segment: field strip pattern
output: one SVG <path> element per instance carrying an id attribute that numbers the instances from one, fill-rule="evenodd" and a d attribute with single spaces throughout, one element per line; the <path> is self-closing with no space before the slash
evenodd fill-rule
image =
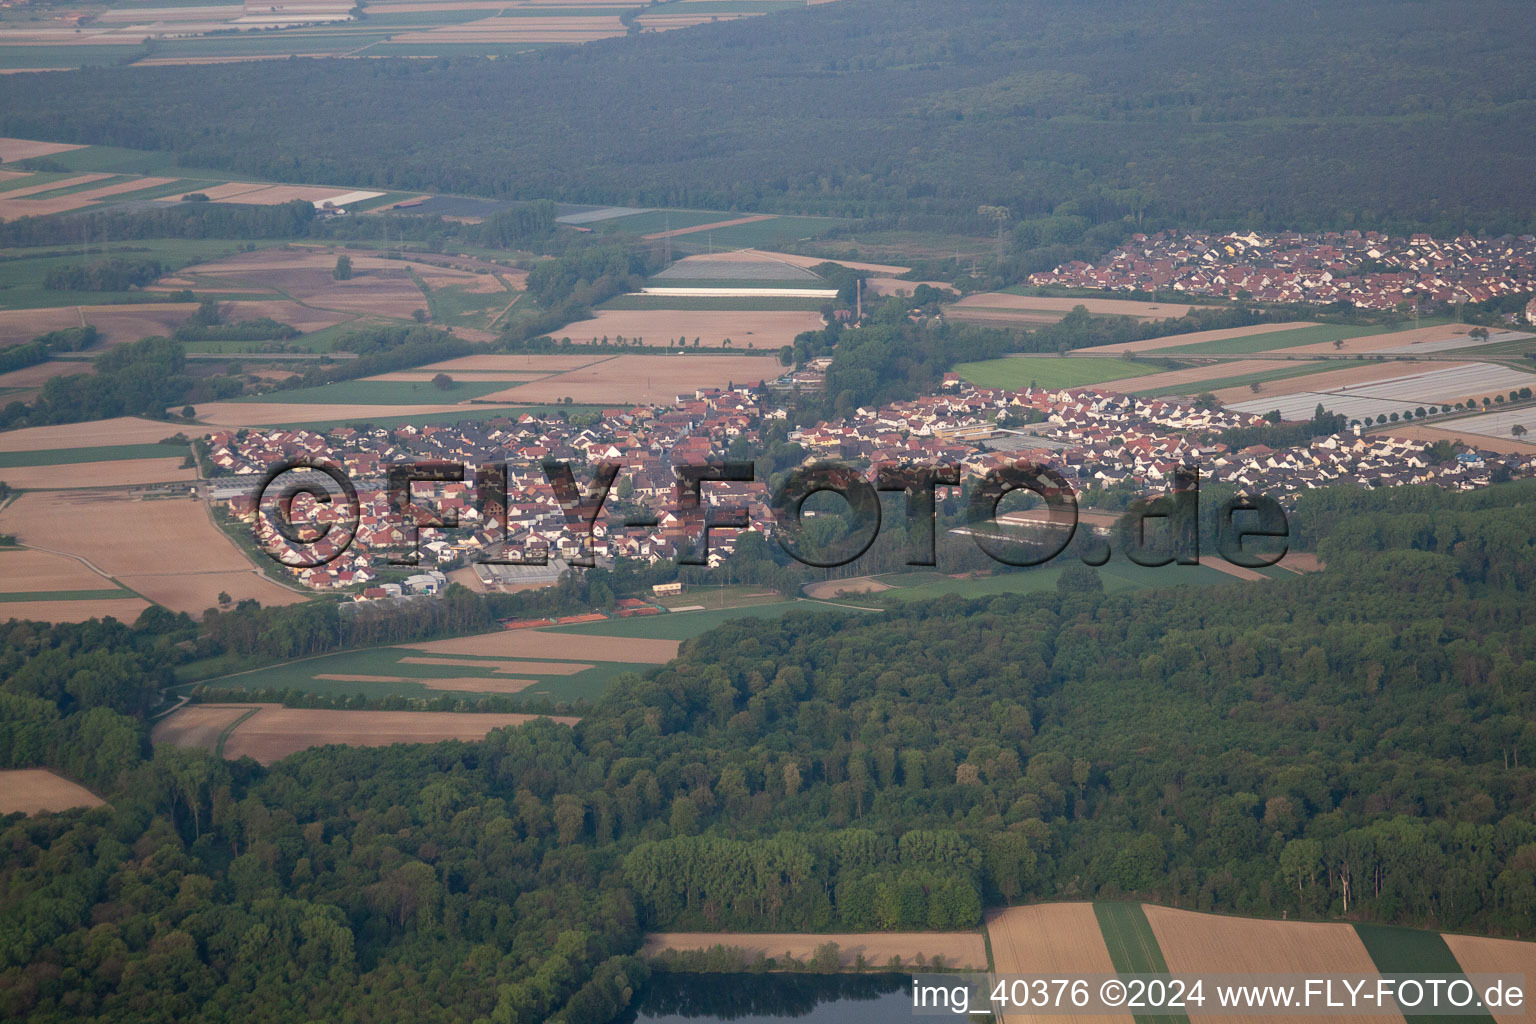
<path id="1" fill-rule="evenodd" d="M 1069 977 L 1085 974 L 1108 974 L 1117 972 L 1092 903 L 1060 903 L 1006 908 L 988 915 L 986 926 L 991 945 L 994 971 L 1000 975 L 1016 974 L 1049 977 Z M 1052 1014 L 1042 1015 L 1013 1012 L 1000 1015 L 1002 1024 L 1047 1024 L 1056 1020 L 1077 1024 L 1129 1024 L 1131 1015 Z"/>
<path id="2" fill-rule="evenodd" d="M 1505 1007 L 1493 1012 L 1492 1017 L 1500 1024 L 1524 1024 L 1529 1021 L 1529 995 L 1532 984 L 1536 984 L 1536 942 L 1449 934 L 1441 936 L 1463 970 L 1469 974 L 1523 974 L 1526 980 L 1527 1006 L 1518 1008 Z"/>
<path id="3" fill-rule="evenodd" d="M 1378 969 L 1350 924 L 1267 920 L 1234 917 L 1167 908 L 1148 904 L 1141 908 L 1172 974 L 1287 974 L 1320 976 L 1332 974 L 1374 975 Z M 1315 1018 L 1261 1014 L 1190 1014 L 1191 1021 L 1226 1022 L 1300 1021 Z M 1368 1012 L 1328 1014 L 1328 1020 L 1346 1022 L 1388 1022 L 1402 1019 L 1394 1015 Z"/>
<path id="4" fill-rule="evenodd" d="M 1123 974 L 1163 974 L 1170 973 L 1146 913 L 1140 904 L 1113 902 L 1095 902 L 1093 909 L 1100 926 L 1105 944 L 1116 972 Z M 1182 1014 L 1154 1015 L 1136 1014 L 1133 1019 L 1139 1024 L 1189 1024 L 1189 1017 Z"/>
<path id="5" fill-rule="evenodd" d="M 302 750 L 324 745 L 385 746 L 400 743 L 430 743 L 452 740 L 477 741 L 494 729 L 523 724 L 544 717 L 560 724 L 573 725 L 579 720 L 573 717 L 501 713 L 336 710 L 292 708 L 266 703 L 189 705 L 156 723 L 151 735 L 154 742 L 210 750 L 232 761 L 248 756 L 265 765 Z"/>
<path id="6" fill-rule="evenodd" d="M 1353 926 L 1359 940 L 1378 970 L 1384 974 L 1428 973 L 1433 974 L 1459 974 L 1465 969 L 1452 951 L 1446 939 L 1438 933 L 1383 925 L 1359 923 Z M 1466 1024 L 1493 1024 L 1493 1018 L 1487 1014 L 1476 1014 L 1448 1016 L 1410 1012 L 1403 1015 L 1407 1020 L 1435 1024 L 1442 1021 Z"/>

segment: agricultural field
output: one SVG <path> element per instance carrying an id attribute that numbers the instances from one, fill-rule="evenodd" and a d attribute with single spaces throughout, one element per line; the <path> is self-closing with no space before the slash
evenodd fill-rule
<path id="1" fill-rule="evenodd" d="M 568 337 L 576 344 L 586 344 L 606 338 L 613 342 L 620 337 L 656 348 L 670 347 L 683 338 L 689 348 L 697 338 L 701 347 L 764 350 L 774 352 L 793 341 L 802 332 L 821 329 L 823 325 L 819 314 L 809 311 L 775 311 L 641 310 L 597 309 L 593 318 L 574 322 L 550 332 L 556 338 Z"/>
<path id="2" fill-rule="evenodd" d="M 623 36 L 629 31 L 619 15 L 643 11 L 635 21 L 640 31 L 651 33 L 683 29 L 710 22 L 751 17 L 805 6 L 798 0 L 711 0 L 656 4 L 633 0 L 569 3 L 558 0 L 400 0 L 369 3 L 365 19 L 354 18 L 351 0 L 324 0 L 292 13 L 276 8 L 193 2 L 135 9 L 90 4 L 70 10 L 95 14 L 88 24 L 59 16 L 5 23 L 0 29 L 0 68 L 54 70 L 108 63 L 133 63 L 141 66 L 188 65 L 297 56 L 380 57 L 510 56 L 542 47 L 577 44 Z"/>
<path id="3" fill-rule="evenodd" d="M 1469 974 L 1524 974 L 1528 992 L 1532 981 L 1536 979 L 1536 942 L 1451 934 L 1447 933 L 1442 938 L 1462 970 Z M 1529 1006 L 1518 1008 L 1504 1008 L 1491 1011 L 1496 1024 L 1522 1024 L 1530 1019 Z"/>
<path id="4" fill-rule="evenodd" d="M 494 729 L 523 724 L 544 716 L 498 713 L 363 711 L 286 708 L 276 704 L 204 705 L 192 704 L 158 722 L 151 735 L 154 742 L 208 750 L 234 761 L 246 756 L 266 765 L 302 750 L 333 744 L 352 746 L 386 746 L 398 743 L 430 743 L 451 740 L 479 740 Z M 554 717 L 560 724 L 575 724 L 575 718 Z"/>
<path id="5" fill-rule="evenodd" d="M 67 464 L 0 468 L 0 479 L 12 487 L 29 490 L 62 490 L 141 486 L 162 483 L 189 483 L 197 479 L 197 472 L 194 466 L 187 464 L 189 456 L 167 454 L 163 457 L 143 459 L 119 459 L 97 462 L 80 462 Z M 165 447 L 163 451 L 169 453 L 172 449 Z"/>
<path id="6" fill-rule="evenodd" d="M 980 932 L 896 932 L 828 934 L 816 933 L 756 933 L 718 932 L 714 933 L 653 933 L 645 935 L 641 956 L 653 957 L 665 952 L 703 951 L 719 946 L 741 950 L 749 961 L 760 955 L 766 958 L 775 958 L 787 954 L 801 960 L 810 960 L 818 947 L 830 942 L 838 945 L 839 963 L 850 969 L 861 955 L 866 963 L 875 967 L 887 967 L 894 958 L 909 969 L 917 964 L 920 955 L 925 963 L 942 956 L 946 967 L 981 971 L 987 968 L 986 944 Z"/>
<path id="7" fill-rule="evenodd" d="M 987 914 L 986 927 L 996 974 L 1047 975 L 1115 974 L 1116 966 L 1111 959 L 1094 905 L 1090 903 L 1063 903 L 1012 907 Z M 1078 1024 L 1128 1024 L 1132 1016 L 1077 1014 L 1045 1018 L 1016 1013 L 1002 1015 L 1002 1024 L 1019 1024 L 1039 1020 L 1069 1021 Z"/>
<path id="8" fill-rule="evenodd" d="M 294 661 L 208 681 L 204 684 L 220 689 L 289 690 L 328 695 L 429 698 L 448 693 L 469 696 L 520 696 L 557 701 L 597 698 L 620 672 L 651 667 L 647 664 L 615 659 L 622 655 L 614 649 L 602 650 L 607 659 L 597 657 L 583 647 L 577 651 L 566 641 L 557 653 L 545 653 L 536 658 L 495 655 L 443 654 L 410 647 L 385 647 Z"/>
<path id="9" fill-rule="evenodd" d="M 528 659 L 560 660 L 573 652 L 573 643 L 564 633 L 540 629 L 516 629 L 442 640 L 430 641 L 402 646 L 433 656 L 482 657 L 507 660 Z M 586 662 L 603 661 L 624 664 L 660 665 L 675 658 L 679 644 L 674 640 L 623 637 L 589 636 L 575 648 Z M 669 616 L 657 616 L 623 621 L 647 622 Z"/>
<path id="10" fill-rule="evenodd" d="M 1258 359 L 1236 359 L 1125 382 L 1106 382 L 1106 389 L 1117 383 L 1124 383 L 1122 389 L 1136 396 L 1193 395 L 1220 389 L 1233 389 L 1319 373 L 1328 369 L 1330 364 L 1323 360 L 1298 362 Z"/>
<path id="11" fill-rule="evenodd" d="M 698 389 L 758 382 L 775 378 L 784 370 L 773 357 L 757 355 L 627 355 L 607 356 L 551 376 L 513 386 L 486 396 L 487 401 L 554 403 L 569 397 L 577 404 L 670 404 L 681 394 L 691 394 Z"/>
<path id="12" fill-rule="evenodd" d="M 116 418 L 79 423 L 32 427 L 0 432 L 0 453 L 39 452 L 59 452 L 75 449 L 91 449 L 90 461 L 98 461 L 107 457 L 101 450 L 114 447 L 135 446 L 135 458 L 144 457 L 139 446 L 149 446 L 185 429 L 177 424 L 133 417 Z"/>
<path id="13" fill-rule="evenodd" d="M 660 615 L 607 620 L 561 626 L 540 630 L 546 636 L 557 638 L 561 644 L 571 644 L 576 637 L 583 656 L 587 656 L 586 645 L 589 641 L 604 644 L 613 641 L 666 643 L 677 649 L 682 642 L 702 634 L 723 623 L 742 618 L 777 617 L 793 611 L 826 611 L 832 606 L 790 601 L 780 601 L 769 603 L 744 605 L 718 610 L 683 611 Z"/>
<path id="14" fill-rule="evenodd" d="M 1309 390 L 1277 395 L 1264 395 L 1230 403 L 1228 407 L 1238 411 L 1262 414 L 1277 408 L 1285 419 L 1294 420 L 1310 418 L 1319 403 L 1329 411 L 1356 420 L 1413 411 L 1420 407 L 1441 406 L 1502 396 L 1509 392 L 1536 385 L 1536 374 L 1498 364 L 1482 363 L 1437 363 L 1406 374 L 1400 363 L 1398 375 L 1339 385 L 1327 391 Z"/>
<path id="15" fill-rule="evenodd" d="M 345 405 L 414 406 L 439 405 L 466 402 L 489 395 L 504 388 L 504 382 L 456 379 L 450 384 L 440 387 L 431 383 L 431 374 L 424 380 L 405 381 L 401 380 L 365 379 L 342 381 L 310 388 L 277 391 L 249 398 L 248 402 L 287 405 Z"/>
<path id="16" fill-rule="evenodd" d="M 1169 971 L 1176 974 L 1226 973 L 1361 974 L 1389 973 L 1389 969 L 1373 958 L 1353 926 L 1346 924 L 1279 921 L 1219 916 L 1150 905 L 1134 908 L 1143 914 Z M 1190 1020 L 1273 1022 L 1274 1015 L 1191 1015 Z M 1338 1012 L 1329 1014 L 1329 1020 L 1366 1022 L 1385 1019 L 1380 1015 Z M 1427 972 L 1441 969 L 1425 962 L 1391 968 L 1403 972 Z M 1428 937 L 1443 945 L 1434 933 L 1412 933 Z M 1452 959 L 1450 971 L 1457 970 Z"/>
<path id="17" fill-rule="evenodd" d="M 0 770 L 0 818 L 13 814 L 34 815 L 40 813 L 55 813 L 76 808 L 89 808 L 103 805 L 104 801 L 86 789 L 47 770 L 39 769 L 21 769 L 17 770 Z"/>
<path id="18" fill-rule="evenodd" d="M 187 498 L 140 499 L 120 490 L 26 492 L 0 510 L 0 532 L 15 534 L 21 543 L 77 557 L 141 596 L 174 610 L 197 615 L 218 603 L 218 595 L 225 592 L 235 601 L 251 598 L 269 606 L 303 601 L 305 596 L 265 578 L 214 524 L 200 501 Z"/>
<path id="19" fill-rule="evenodd" d="M 1127 300 L 1084 297 L 1052 297 L 1016 294 L 1004 290 L 970 295 L 946 307 L 946 315 L 954 318 L 992 322 L 1047 323 L 1058 321 L 1078 306 L 1084 306 L 1092 316 L 1124 316 L 1142 320 L 1157 320 L 1182 317 L 1195 306 L 1178 303 L 1152 303 Z"/>
<path id="20" fill-rule="evenodd" d="M 1141 341 L 1094 346 L 1075 350 L 1073 354 L 1098 356 L 1155 353 L 1162 355 L 1169 354 L 1168 350 L 1179 348 L 1187 354 L 1198 346 L 1211 345 L 1212 351 L 1203 350 L 1191 354 L 1251 354 L 1274 346 L 1272 341 L 1254 341 L 1258 336 L 1290 332 L 1315 325 L 1306 322 L 1290 322 L 1249 325 L 1244 327 L 1218 329 L 1165 336 Z"/>
<path id="21" fill-rule="evenodd" d="M 1140 376 L 1159 375 L 1160 367 L 1124 359 L 1091 357 L 1009 356 L 1001 358 L 979 362 L 957 364 L 953 369 L 964 379 L 980 387 L 1020 390 L 1031 385 L 1047 388 L 1069 388 L 1100 384 L 1106 381 L 1122 381 Z M 1105 390 L 1120 390 L 1106 385 Z"/>
<path id="22" fill-rule="evenodd" d="M 22 547 L 0 547 L 0 621 L 23 619 L 56 623 L 81 622 L 93 617 L 109 616 L 131 624 L 150 604 L 141 597 L 78 559 L 65 554 Z M 0 480 L 8 475 L 0 470 Z"/>

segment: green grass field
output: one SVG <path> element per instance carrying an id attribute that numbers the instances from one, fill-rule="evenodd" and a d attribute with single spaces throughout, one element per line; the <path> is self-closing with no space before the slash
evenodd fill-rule
<path id="1" fill-rule="evenodd" d="M 121 588 L 109 589 L 66 591 L 12 592 L 0 594 L 0 602 L 7 604 L 37 601 L 109 600 L 130 598 L 135 596 L 131 591 Z"/>
<path id="2" fill-rule="evenodd" d="M 1032 385 L 1049 388 L 1076 387 L 1124 378 L 1163 372 L 1167 368 L 1127 359 L 1091 357 L 1052 357 L 1010 356 L 986 361 L 958 364 L 953 369 L 963 378 L 980 387 L 1018 390 Z"/>
<path id="3" fill-rule="evenodd" d="M 141 52 L 139 44 L 121 45 L 0 46 L 0 70 L 76 68 L 114 64 Z"/>
<path id="4" fill-rule="evenodd" d="M 1440 933 L 1373 924 L 1356 924 L 1355 929 L 1377 968 L 1384 974 L 1460 974 L 1464 971 Z M 1404 1018 L 1425 1024 L 1492 1024 L 1493 1017 L 1485 1014 L 1461 1015 L 1416 1014 L 1407 1011 Z"/>
<path id="5" fill-rule="evenodd" d="M 1118 974 L 1167 974 L 1168 968 L 1141 904 L 1114 902 L 1094 902 L 1093 907 L 1112 963 Z M 1138 1014 L 1133 1017 L 1138 1024 L 1188 1024 L 1188 1017 L 1182 1014 L 1150 1015 Z"/>
<path id="6" fill-rule="evenodd" d="M 175 457 L 188 455 L 188 447 L 184 444 L 159 444 L 155 443 L 114 446 L 98 446 L 67 449 L 10 452 L 0 452 L 0 469 L 63 465 L 93 462 Z M 166 438 L 188 428 L 184 425 L 165 423 Z"/>
<path id="7" fill-rule="evenodd" d="M 383 381 L 365 379 L 339 382 L 318 387 L 276 391 L 244 400 L 255 402 L 285 404 L 432 405 L 455 404 L 504 390 L 510 385 L 504 382 L 456 381 L 452 387 L 441 389 L 429 382 Z"/>
<path id="8" fill-rule="evenodd" d="M 591 226 L 598 232 L 625 232 L 641 235 L 693 227 L 735 219 L 744 215 L 721 211 L 687 210 L 654 210 L 597 222 Z"/>

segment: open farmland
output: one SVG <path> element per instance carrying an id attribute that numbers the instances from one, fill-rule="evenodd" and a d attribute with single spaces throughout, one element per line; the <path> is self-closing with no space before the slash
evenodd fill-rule
<path id="1" fill-rule="evenodd" d="M 1235 918 L 1146 905 L 1142 908 L 1170 972 L 1177 974 L 1221 973 L 1376 974 L 1378 967 L 1351 925 Z M 1267 1021 L 1307 1019 L 1258 1014 L 1248 1015 L 1190 1013 L 1190 1021 Z M 1337 1012 L 1329 1014 L 1329 1020 L 1369 1022 L 1402 1018 L 1362 1013 Z M 1429 970 L 1425 967 L 1406 967 L 1402 970 Z"/>
<path id="2" fill-rule="evenodd" d="M 945 308 L 946 315 L 960 319 L 1003 322 L 1042 323 L 1056 322 L 1081 304 L 1094 316 L 1124 316 L 1144 320 L 1157 320 L 1182 317 L 1195 307 L 1189 304 L 1169 303 L 1151 303 L 1127 300 L 1080 297 L 1051 297 L 1015 294 L 1008 292 L 988 292 L 969 295 Z"/>
<path id="3" fill-rule="evenodd" d="M 13 163 L 23 160 L 54 155 L 60 153 L 85 148 L 84 146 L 64 143 L 36 141 L 8 137 L 0 138 L 0 163 Z"/>
<path id="4" fill-rule="evenodd" d="M 129 595 L 119 598 L 105 597 L 84 597 L 73 599 L 39 599 L 34 596 L 23 600 L 0 600 L 0 622 L 14 619 L 53 623 L 75 623 L 110 617 L 131 625 L 151 604 L 147 601 Z"/>
<path id="5" fill-rule="evenodd" d="M 1157 366 L 1120 359 L 1035 356 L 1008 356 L 1002 358 L 978 362 L 957 364 L 953 369 L 964 379 L 980 387 L 1020 390 L 1032 384 L 1047 388 L 1066 388 L 1094 385 L 1117 378 L 1123 380 L 1145 375 L 1159 375 Z M 1121 390 L 1105 385 L 1103 390 Z"/>
<path id="6" fill-rule="evenodd" d="M 1528 436 L 1536 437 L 1536 408 L 1527 405 L 1520 408 L 1482 414 L 1460 418 L 1445 423 L 1438 429 L 1465 435 L 1477 435 L 1468 439 L 1480 444 L 1480 438 L 1513 438 L 1512 429 L 1517 425 L 1525 428 Z"/>
<path id="7" fill-rule="evenodd" d="M 1093 905 L 1089 903 L 1062 903 L 1007 908 L 987 914 L 986 929 L 990 940 L 994 969 L 998 974 L 1051 975 L 1111 974 L 1115 972 Z M 1036 1021 L 1069 1021 L 1081 1024 L 1129 1024 L 1131 1015 L 1096 1015 L 1086 1014 L 1039 1016 L 1022 1013 L 1002 1014 L 1002 1024 L 1023 1024 Z"/>
<path id="8" fill-rule="evenodd" d="M 455 403 L 442 403 L 415 405 L 329 403 L 318 401 L 287 402 L 276 400 L 206 403 L 196 407 L 198 420 L 207 426 L 237 428 L 299 423 L 344 422 L 369 422 L 380 423 L 388 419 L 417 419 L 429 417 L 451 421 L 458 417 L 454 414 L 470 414 L 477 407 Z"/>
<path id="9" fill-rule="evenodd" d="M 1406 368 L 1416 365 L 1399 362 L 1352 362 L 1321 361 L 1299 364 L 1260 360 L 1223 364 L 1232 367 L 1249 363 L 1277 367 L 1301 365 L 1318 371 L 1262 380 L 1261 394 L 1277 396 L 1307 391 L 1313 392 L 1351 390 L 1357 385 L 1403 376 Z M 1225 404 L 1243 401 L 1254 397 L 1254 393 L 1245 382 L 1214 390 L 1215 397 Z M 1435 363 L 1432 368 L 1449 369 L 1465 365 L 1456 363 Z"/>
<path id="10" fill-rule="evenodd" d="M 75 559 L 59 554 L 23 548 L 0 548 L 0 600 L 5 600 L 5 595 L 51 592 L 90 591 L 114 588 L 111 580 L 91 570 Z"/>
<path id="11" fill-rule="evenodd" d="M 783 370 L 774 358 L 762 356 L 690 355 L 620 355 L 607 357 L 577 368 L 485 396 L 485 401 L 548 403 L 571 397 L 576 404 L 671 403 L 681 394 L 691 394 L 700 388 L 718 388 L 773 379 Z"/>
<path id="12" fill-rule="evenodd" d="M 640 955 L 651 957 L 669 951 L 703 951 L 719 946 L 741 950 L 749 961 L 760 955 L 768 959 L 788 955 L 801 960 L 810 960 L 818 947 L 830 942 L 838 946 L 840 965 L 851 968 L 860 955 L 872 967 L 885 967 L 895 957 L 907 968 L 913 967 L 921 956 L 931 963 L 935 957 L 942 957 L 947 967 L 984 971 L 987 965 L 985 942 L 980 932 L 886 932 L 833 934 L 811 933 L 654 933 L 646 935 Z"/>
<path id="13" fill-rule="evenodd" d="M 210 687 L 251 692 L 292 690 L 327 695 L 362 695 L 378 698 L 400 696 L 425 700 L 446 692 L 473 695 L 522 695 L 533 698 L 566 701 L 600 696 L 621 672 L 649 667 L 611 646 L 600 650 L 579 649 L 567 640 L 560 648 L 539 658 L 459 655 L 442 656 L 410 647 L 381 647 L 302 659 L 243 672 L 206 682 Z"/>
<path id="14" fill-rule="evenodd" d="M 506 659 L 529 658 L 560 658 L 574 653 L 587 661 L 599 660 L 641 664 L 663 664 L 676 656 L 679 643 L 667 640 L 594 637 L 585 637 L 576 644 L 565 634 L 532 629 L 519 629 L 406 645 L 410 649 L 438 655 L 460 655 L 492 657 Z"/>
<path id="15" fill-rule="evenodd" d="M 132 417 L 116 418 L 79 423 L 32 427 L 0 432 L 0 452 L 23 452 L 60 450 L 74 448 L 94 448 L 155 443 L 181 431 L 192 432 L 186 426 Z"/>
<path id="16" fill-rule="evenodd" d="M 50 331 L 87 325 L 95 326 L 101 335 L 100 346 L 136 341 L 151 335 L 168 335 L 188 319 L 197 308 L 195 303 L 136 303 L 116 305 L 68 305 L 0 311 L 0 346 L 23 343 Z M 72 372 L 88 372 L 90 363 L 80 361 Z M 79 293 L 59 292 L 60 298 Z"/>
<path id="17" fill-rule="evenodd" d="M 236 600 L 255 599 L 265 605 L 291 604 L 306 598 L 262 576 L 226 536 L 215 527 L 201 503 L 187 498 L 141 500 L 123 492 L 93 490 L 25 493 L 0 511 L 0 532 L 14 533 L 22 543 L 77 556 L 140 594 L 171 609 L 198 615 L 215 604 L 221 591 Z"/>
<path id="18" fill-rule="evenodd" d="M 82 209 L 111 198 L 158 188 L 177 182 L 175 178 L 136 177 L 129 180 L 105 185 L 98 188 L 72 191 L 62 194 L 41 195 L 31 198 L 16 198 L 14 193 L 0 193 L 0 217 L 8 220 L 31 216 L 48 216 Z"/>
<path id="19" fill-rule="evenodd" d="M 398 743 L 430 743 L 448 740 L 478 740 L 496 728 L 520 725 L 544 716 L 502 713 L 480 713 L 332 710 L 288 708 L 273 704 L 191 705 L 169 716 L 154 728 L 154 742 L 212 750 L 233 761 L 246 756 L 267 765 L 298 751 L 331 744 L 351 746 L 386 746 Z M 552 720 L 569 726 L 578 720 L 570 717 L 556 717 Z M 191 711 L 193 716 L 184 724 L 180 719 Z"/>
<path id="20" fill-rule="evenodd" d="M 1439 346 L 1448 340 L 1454 340 L 1471 329 L 1470 325 L 1458 324 L 1425 326 L 1416 328 L 1410 322 L 1388 327 L 1365 327 L 1342 325 L 1319 325 L 1304 333 L 1300 332 L 1278 336 L 1275 349 L 1288 355 L 1427 354 L 1440 350 Z M 1420 351 L 1420 346 L 1431 346 Z"/>
<path id="21" fill-rule="evenodd" d="M 154 483 L 189 482 L 198 479 L 195 468 L 184 465 L 184 457 L 178 455 L 164 458 L 114 460 L 109 461 L 72 463 L 60 465 L 13 467 L 0 469 L 0 479 L 12 487 L 33 490 L 81 489 L 145 485 Z M 168 445 L 165 449 L 167 453 L 174 451 Z"/>
<path id="22" fill-rule="evenodd" d="M 1536 942 L 1451 934 L 1446 933 L 1443 939 L 1463 971 L 1469 974 L 1524 974 L 1528 993 L 1536 979 Z M 1530 1020 L 1529 1006 L 1518 1008 L 1504 1008 L 1490 1011 L 1497 1024 L 1523 1024 Z"/>
<path id="23" fill-rule="evenodd" d="M 1393 424 L 1389 427 L 1372 427 L 1373 433 L 1391 437 L 1409 439 L 1426 442 L 1431 444 L 1442 441 L 1467 444 L 1479 449 L 1493 452 L 1525 455 L 1536 454 L 1536 444 L 1508 436 L 1482 435 L 1459 429 L 1462 424 L 1480 418 L 1474 417 L 1467 419 L 1459 419 L 1437 427 L 1415 424 L 1411 425 Z"/>
<path id="24" fill-rule="evenodd" d="M 30 815 L 45 812 L 59 812 L 75 808 L 101 806 L 104 802 L 94 794 L 82 787 L 47 770 L 39 769 L 0 770 L 0 817 L 17 813 Z"/>
<path id="25" fill-rule="evenodd" d="M 177 273 L 180 278 L 193 282 L 195 287 L 235 291 L 252 288 L 274 292 L 274 298 L 287 298 L 325 310 L 409 319 L 415 309 L 428 307 L 428 298 L 411 277 L 412 264 L 349 252 L 353 265 L 353 277 L 340 282 L 332 277 L 338 253 L 320 250 L 283 248 L 238 254 L 222 260 L 191 266 Z M 468 280 L 476 275 L 462 274 Z"/>
<path id="26" fill-rule="evenodd" d="M 701 347 L 768 350 L 773 351 L 793 343 L 795 337 L 802 332 L 822 329 L 820 314 L 809 311 L 752 311 L 640 310 L 598 309 L 592 318 L 571 323 L 549 333 L 556 338 L 568 337 L 577 344 L 594 342 L 606 337 L 612 342 L 621 336 L 627 340 L 641 339 L 646 346 L 664 348 L 684 338 L 689 348 L 697 338 Z"/>
<path id="27" fill-rule="evenodd" d="M 1224 361 L 1120 382 L 1106 382 L 1105 389 L 1112 389 L 1118 383 L 1121 390 L 1138 395 L 1193 395 L 1221 386 L 1233 387 L 1303 376 L 1327 369 L 1328 364 L 1323 361 L 1296 362 L 1254 359 Z"/>
<path id="28" fill-rule="evenodd" d="M 1255 340 L 1258 336 L 1288 332 L 1311 326 L 1306 322 L 1258 324 L 1235 328 L 1226 328 L 1172 335 L 1140 341 L 1096 346 L 1074 350 L 1074 355 L 1123 355 L 1131 353 L 1173 354 L 1167 350 L 1178 349 L 1188 352 L 1193 350 L 1200 354 L 1251 354 L 1272 343 L 1271 339 Z M 1204 351 L 1208 345 L 1213 351 Z"/>
<path id="29" fill-rule="evenodd" d="M 1229 404 L 1232 410 L 1262 414 L 1277 408 L 1286 420 L 1299 420 L 1311 417 L 1317 405 L 1351 419 L 1362 419 L 1401 413 L 1432 405 L 1443 406 L 1495 397 L 1520 388 L 1536 386 L 1536 374 L 1498 364 L 1468 363 L 1434 366 L 1428 369 L 1360 383 L 1343 385 L 1328 391 L 1311 390 L 1276 396 L 1261 396 Z"/>

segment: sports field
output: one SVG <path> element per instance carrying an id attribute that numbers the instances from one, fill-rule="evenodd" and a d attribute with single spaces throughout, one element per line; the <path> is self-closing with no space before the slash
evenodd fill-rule
<path id="1" fill-rule="evenodd" d="M 1020 390 L 1030 386 L 1049 388 L 1079 387 L 1108 381 L 1160 374 L 1161 367 L 1124 359 L 1091 357 L 1010 356 L 986 361 L 957 364 L 954 369 L 962 378 L 980 387 Z"/>

